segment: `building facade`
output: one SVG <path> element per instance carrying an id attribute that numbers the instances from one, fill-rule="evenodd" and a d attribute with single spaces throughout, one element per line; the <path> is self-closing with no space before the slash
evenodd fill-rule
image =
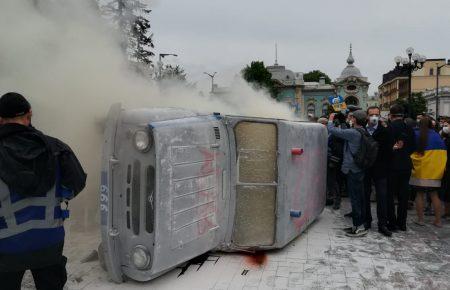
<path id="1" fill-rule="evenodd" d="M 319 82 L 305 82 L 302 88 L 303 101 L 302 114 L 303 117 L 320 117 L 326 115 L 328 112 L 329 104 L 329 96 L 335 96 L 336 94 L 334 85 L 325 83 L 325 78 L 321 77 Z"/>
<path id="2" fill-rule="evenodd" d="M 439 116 L 441 116 L 450 117 L 450 86 L 445 86 L 441 87 L 440 85 L 438 93 L 439 99 Z M 427 105 L 428 114 L 436 118 L 436 90 L 425 90 L 427 91 L 423 92 L 423 97 L 425 98 Z"/>
<path id="3" fill-rule="evenodd" d="M 367 107 L 380 107 L 379 101 L 379 97 L 377 92 L 375 92 L 374 95 L 369 96 L 367 100 Z"/>
<path id="4" fill-rule="evenodd" d="M 347 61 L 347 65 L 333 84 L 326 84 L 325 78 L 320 78 L 319 82 L 304 82 L 303 77 L 303 73 L 291 71 L 284 66 L 280 65 L 276 62 L 273 66 L 268 66 L 267 69 L 272 75 L 272 79 L 275 83 L 279 91 L 277 98 L 279 102 L 287 103 L 296 114 L 298 116 L 302 118 L 319 117 L 327 114 L 329 106 L 329 96 L 341 95 L 348 105 L 355 105 L 365 109 L 367 108 L 369 83 L 366 77 L 363 76 L 360 71 L 354 64 L 354 59 L 352 53 L 352 49 L 350 46 L 350 52 Z"/>
<path id="5" fill-rule="evenodd" d="M 337 95 L 339 95 L 343 97 L 347 105 L 354 105 L 366 110 L 367 106 L 369 84 L 368 79 L 362 75 L 358 67 L 357 68 L 354 64 L 355 61 L 352 52 L 352 48 L 350 45 L 350 52 L 347 61 L 347 65 L 342 72 L 340 76 L 336 80 L 334 84 L 335 86 Z"/>
<path id="6" fill-rule="evenodd" d="M 450 65 L 446 64 L 446 60 L 441 58 L 442 59 L 428 59 L 424 64 L 423 68 L 412 73 L 411 80 L 411 89 L 412 93 L 416 93 L 430 91 L 436 88 L 436 81 L 437 67 L 442 66 L 439 70 L 439 87 L 443 87 L 450 86 Z M 409 86 L 408 79 L 408 70 L 402 67 L 396 67 L 384 75 L 383 76 L 382 83 L 378 88 L 381 108 L 387 109 L 398 99 L 408 98 L 408 90 Z"/>
<path id="7" fill-rule="evenodd" d="M 295 73 L 284 66 L 280 65 L 276 62 L 273 66 L 268 66 L 267 69 L 272 75 L 272 79 L 279 92 L 277 96 L 277 100 L 288 105 L 295 114 L 295 115 L 299 117 L 303 117 L 302 113 L 303 103 L 302 97 L 303 75 L 302 73 Z"/>

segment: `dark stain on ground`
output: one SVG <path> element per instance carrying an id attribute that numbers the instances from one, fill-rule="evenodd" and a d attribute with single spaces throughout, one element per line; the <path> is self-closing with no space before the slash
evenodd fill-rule
<path id="1" fill-rule="evenodd" d="M 256 252 L 252 254 L 248 254 L 245 258 L 245 263 L 250 266 L 253 267 L 260 267 L 264 266 L 267 262 L 267 256 L 265 252 Z"/>
<path id="2" fill-rule="evenodd" d="M 177 276 L 179 277 L 185 274 L 185 273 L 191 265 L 197 265 L 198 267 L 196 271 L 199 271 L 205 262 L 210 261 L 214 262 L 214 264 L 216 264 L 220 258 L 220 256 L 211 255 L 210 253 L 206 253 L 204 254 L 199 256 L 189 261 L 181 267 L 176 267 L 181 270 L 180 274 Z"/>

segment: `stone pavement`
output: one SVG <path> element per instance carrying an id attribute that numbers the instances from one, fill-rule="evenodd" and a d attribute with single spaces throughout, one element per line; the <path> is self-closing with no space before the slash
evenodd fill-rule
<path id="1" fill-rule="evenodd" d="M 348 202 L 344 202 L 343 209 L 336 211 L 326 208 L 318 220 L 302 235 L 282 250 L 274 251 L 255 257 L 242 254 L 214 253 L 204 257 L 203 264 L 186 265 L 183 269 L 176 269 L 150 282 L 140 283 L 129 281 L 119 285 L 109 281 L 107 274 L 100 268 L 98 261 L 83 263 L 79 262 L 97 247 L 99 238 L 95 233 L 69 235 L 65 253 L 69 258 L 68 270 L 69 274 L 68 289 L 231 289 L 356 289 L 450 289 L 450 220 L 444 221 L 444 228 L 438 229 L 431 225 L 431 218 L 427 219 L 428 224 L 424 227 L 415 226 L 411 221 L 414 217 L 414 211 L 409 211 L 408 232 L 394 234 L 393 238 L 386 238 L 373 229 L 365 238 L 350 238 L 345 236 L 341 229 L 349 224 L 350 220 L 342 216 L 349 210 Z M 28 273 L 23 284 L 26 289 L 33 289 L 33 283 Z"/>

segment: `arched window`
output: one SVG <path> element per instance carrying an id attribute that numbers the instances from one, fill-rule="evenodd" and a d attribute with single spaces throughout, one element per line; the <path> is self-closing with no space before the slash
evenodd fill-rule
<path id="1" fill-rule="evenodd" d="M 315 104 L 313 103 L 309 103 L 307 107 L 307 111 L 308 115 L 316 116 L 315 115 Z"/>
<path id="2" fill-rule="evenodd" d="M 345 99 L 345 103 L 348 105 L 353 105 L 357 106 L 359 105 L 359 101 L 358 98 L 357 98 L 354 96 L 349 96 Z"/>

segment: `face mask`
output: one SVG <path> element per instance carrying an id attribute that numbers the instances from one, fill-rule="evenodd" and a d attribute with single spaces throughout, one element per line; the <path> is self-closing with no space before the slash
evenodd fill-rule
<path id="1" fill-rule="evenodd" d="M 379 117 L 377 116 L 370 116 L 369 120 L 370 122 L 373 126 L 377 125 L 379 121 Z"/>
<path id="2" fill-rule="evenodd" d="M 352 127 L 353 127 L 353 121 L 351 119 L 349 122 L 349 126 Z"/>
<path id="3" fill-rule="evenodd" d="M 450 127 L 443 127 L 443 129 L 442 129 L 445 134 L 449 134 L 450 132 Z"/>

